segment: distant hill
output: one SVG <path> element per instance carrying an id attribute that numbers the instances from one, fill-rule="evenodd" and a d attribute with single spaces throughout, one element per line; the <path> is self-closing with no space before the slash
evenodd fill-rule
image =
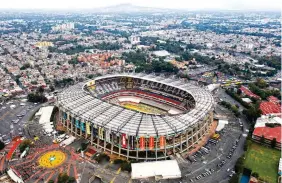
<path id="1" fill-rule="evenodd" d="M 115 13 L 134 13 L 151 12 L 164 12 L 169 11 L 168 9 L 154 8 L 150 7 L 146 7 L 138 6 L 127 3 L 125 4 L 120 4 L 112 6 L 103 7 L 97 8 L 94 9 L 95 12 Z"/>

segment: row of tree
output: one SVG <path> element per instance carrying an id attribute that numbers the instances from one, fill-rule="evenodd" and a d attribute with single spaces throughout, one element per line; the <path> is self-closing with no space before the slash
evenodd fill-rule
<path id="1" fill-rule="evenodd" d="M 65 85 L 70 85 L 74 84 L 74 80 L 71 78 L 64 78 L 61 80 L 56 80 L 55 78 L 54 83 L 55 87 L 61 86 L 62 87 L 67 86 Z"/>
<path id="2" fill-rule="evenodd" d="M 58 176 L 57 183 L 72 183 L 76 182 L 76 179 L 73 177 L 67 175 L 67 173 L 60 173 Z M 56 181 L 53 180 L 49 180 L 48 183 L 53 183 Z"/>
<path id="3" fill-rule="evenodd" d="M 47 98 L 45 97 L 43 93 L 44 93 L 44 89 L 42 86 L 38 88 L 35 92 L 31 93 L 28 94 L 27 98 L 29 102 L 38 103 L 42 103 L 47 102 Z"/>
<path id="4" fill-rule="evenodd" d="M 273 90 L 266 89 L 262 89 L 259 87 L 254 83 L 250 83 L 248 86 L 251 91 L 261 97 L 261 99 L 265 100 L 266 99 L 270 96 L 274 96 L 278 98 L 281 98 L 281 94 L 279 90 L 271 89 Z"/>
<path id="5" fill-rule="evenodd" d="M 238 105 L 233 105 L 228 102 L 224 101 L 221 101 L 220 104 L 222 105 L 233 112 L 236 117 L 239 117 L 240 116 L 239 107 Z"/>

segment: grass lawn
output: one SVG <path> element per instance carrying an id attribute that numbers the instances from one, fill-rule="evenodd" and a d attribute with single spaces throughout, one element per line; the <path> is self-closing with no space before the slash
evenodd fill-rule
<path id="1" fill-rule="evenodd" d="M 246 154 L 246 158 L 244 164 L 246 168 L 248 168 L 252 169 L 252 172 L 257 172 L 261 178 L 265 180 L 269 183 L 276 183 L 278 178 L 278 167 L 280 156 L 280 151 L 275 149 L 269 148 L 261 145 L 254 142 L 252 142 L 248 149 L 248 150 Z"/>

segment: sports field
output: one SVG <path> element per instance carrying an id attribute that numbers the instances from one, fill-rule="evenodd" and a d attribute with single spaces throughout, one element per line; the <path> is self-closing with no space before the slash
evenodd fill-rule
<path id="1" fill-rule="evenodd" d="M 260 175 L 258 176 L 262 178 L 265 180 L 269 183 L 276 183 L 278 178 L 278 164 L 280 156 L 280 151 L 279 151 L 275 149 L 269 148 L 253 142 L 248 149 L 246 156 L 246 159 L 244 163 L 245 167 L 252 169 L 252 172 L 256 172 Z"/>
<path id="2" fill-rule="evenodd" d="M 166 111 L 156 108 L 155 107 L 143 104 L 134 103 L 130 102 L 124 102 L 120 103 L 120 105 L 128 109 L 134 110 L 137 111 L 144 113 L 151 114 L 163 114 L 167 113 Z"/>

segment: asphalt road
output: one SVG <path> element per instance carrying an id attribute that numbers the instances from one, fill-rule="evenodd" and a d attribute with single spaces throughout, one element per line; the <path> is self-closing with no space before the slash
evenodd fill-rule
<path id="1" fill-rule="evenodd" d="M 197 162 L 192 163 L 188 162 L 182 166 L 182 170 L 183 182 L 187 182 L 206 183 L 228 183 L 230 178 L 229 176 L 234 167 L 237 160 L 244 152 L 243 147 L 246 139 L 248 124 L 243 116 L 239 118 L 237 118 L 227 109 L 219 105 L 216 105 L 215 112 L 221 116 L 225 116 L 226 119 L 228 119 L 229 123 L 224 129 L 226 132 L 221 135 L 221 139 L 216 146 L 211 146 L 211 150 L 209 154 L 201 158 L 196 158 Z M 228 95 L 221 89 L 219 89 L 215 97 L 218 102 L 220 98 L 233 104 L 237 104 L 240 106 L 240 110 L 243 110 L 243 106 L 242 106 L 236 101 Z M 226 157 L 232 147 L 234 142 L 236 139 L 240 139 L 238 145 L 233 154 L 231 159 L 227 159 Z M 210 169 L 214 169 L 216 171 L 210 175 L 203 177 L 198 181 L 194 178 Z M 226 160 L 226 164 L 220 168 L 217 166 L 222 160 Z M 239 119 L 243 123 L 244 127 L 244 131 L 240 128 L 239 123 Z"/>

